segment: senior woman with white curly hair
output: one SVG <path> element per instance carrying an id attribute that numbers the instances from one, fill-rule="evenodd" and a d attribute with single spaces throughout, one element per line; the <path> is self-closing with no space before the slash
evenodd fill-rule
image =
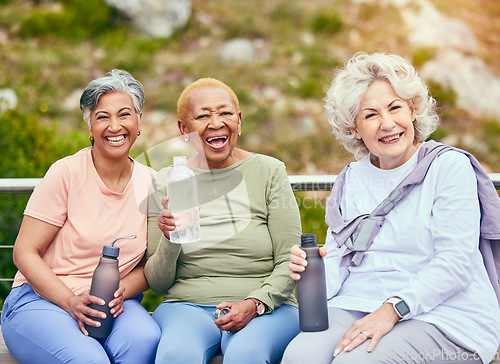
<path id="1" fill-rule="evenodd" d="M 490 239 L 500 239 L 500 200 L 492 183 L 475 158 L 467 152 L 443 144 L 425 140 L 435 129 L 438 123 L 434 99 L 428 95 L 427 87 L 407 61 L 396 55 L 358 53 L 338 73 L 327 93 L 326 110 L 335 135 L 358 161 L 350 164 L 338 175 L 326 208 L 327 233 L 325 247 L 321 249 L 326 268 L 329 315 L 329 329 L 321 332 L 301 333 L 291 342 L 286 350 L 282 363 L 424 363 L 489 362 L 496 353 L 500 340 L 500 310 L 494 287 L 498 289 L 497 282 L 489 280 L 480 249 L 480 237 L 489 234 Z M 297 246 L 293 246 L 289 268 L 292 279 L 298 280 L 307 265 L 306 253 Z"/>

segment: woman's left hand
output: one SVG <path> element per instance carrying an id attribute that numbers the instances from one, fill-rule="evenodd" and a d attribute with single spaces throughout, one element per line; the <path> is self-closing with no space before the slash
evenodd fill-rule
<path id="1" fill-rule="evenodd" d="M 114 294 L 114 298 L 111 302 L 110 300 L 109 306 L 111 309 L 110 311 L 114 318 L 115 318 L 123 312 L 123 308 L 124 296 L 125 288 L 121 285 L 116 292 Z"/>
<path id="2" fill-rule="evenodd" d="M 226 331 L 230 333 L 234 333 L 244 328 L 256 315 L 256 306 L 254 302 L 250 300 L 243 300 L 245 301 L 229 302 L 222 302 L 215 307 L 221 309 L 226 307 L 230 308 L 230 312 L 220 318 L 216 319 L 214 322 L 220 330 Z"/>
<path id="3" fill-rule="evenodd" d="M 371 341 L 367 348 L 367 352 L 372 352 L 381 338 L 386 334 L 391 331 L 400 318 L 395 311 L 391 303 L 384 303 L 383 305 L 373 312 L 354 322 L 350 328 L 348 329 L 335 349 L 334 356 L 336 356 L 343 351 L 349 352 L 361 344 L 370 339 Z"/>

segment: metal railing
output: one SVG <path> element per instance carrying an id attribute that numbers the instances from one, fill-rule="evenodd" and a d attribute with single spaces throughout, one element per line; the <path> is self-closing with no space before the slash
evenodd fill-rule
<path id="1" fill-rule="evenodd" d="M 289 180 L 293 190 L 296 191 L 330 191 L 337 176 L 335 175 L 290 175 Z M 41 181 L 41 178 L 0 178 L 0 194 L 5 193 L 31 193 L 36 185 Z M 497 190 L 500 190 L 500 173 L 488 173 L 489 176 Z"/>
<path id="2" fill-rule="evenodd" d="M 289 180 L 293 190 L 296 191 L 330 191 L 334 183 L 337 176 L 335 175 L 290 175 Z M 31 193 L 35 187 L 41 180 L 41 178 L 0 178 L 0 194 L 11 193 Z M 500 190 L 500 173 L 490 173 L 489 176 L 497 190 Z M 12 282 L 13 278 L 6 278 L 0 277 L 0 282 Z M 12 249 L 14 245 L 0 245 L 0 249 Z"/>

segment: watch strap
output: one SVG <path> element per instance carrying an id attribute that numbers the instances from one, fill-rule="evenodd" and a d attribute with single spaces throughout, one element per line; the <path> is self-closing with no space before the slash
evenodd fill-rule
<path id="1" fill-rule="evenodd" d="M 392 297 L 388 299 L 383 303 L 388 303 L 392 304 L 393 308 L 396 313 L 400 318 L 400 320 L 402 320 L 409 316 L 410 312 L 409 308 L 405 301 L 403 299 L 396 297 Z M 407 309 L 407 312 L 405 313 L 401 313 L 396 305 L 401 302 L 403 302 Z"/>
<path id="2" fill-rule="evenodd" d="M 254 302 L 256 306 L 256 310 L 257 316 L 259 316 L 263 315 L 266 309 L 266 306 L 260 301 L 254 298 L 251 297 L 247 299 L 249 299 L 253 302 Z"/>

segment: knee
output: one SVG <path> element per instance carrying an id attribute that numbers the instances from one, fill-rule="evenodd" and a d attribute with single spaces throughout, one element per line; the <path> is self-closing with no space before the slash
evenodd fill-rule
<path id="1" fill-rule="evenodd" d="M 157 351 L 156 356 L 155 363 L 172 363 L 181 364 L 204 363 L 205 361 L 205 357 L 206 353 L 199 352 L 196 348 L 190 347 L 183 347 L 163 346 L 160 344 Z"/>
<path id="2" fill-rule="evenodd" d="M 294 345 L 292 341 L 287 347 L 284 352 L 283 357 L 281 363 L 284 364 L 299 364 L 306 363 L 310 361 L 310 357 L 309 359 L 306 354 L 305 356 L 306 351 L 300 349 L 298 345 Z"/>
<path id="3" fill-rule="evenodd" d="M 120 358 L 124 362 L 138 362 L 137 360 L 142 363 L 154 363 L 154 359 L 157 352 L 157 348 L 160 341 L 161 331 L 153 320 L 153 325 L 139 325 L 131 331 L 124 332 L 120 332 L 120 335 L 113 336 L 112 339 L 107 342 L 106 346 L 110 356 L 116 359 Z"/>
<path id="4" fill-rule="evenodd" d="M 244 347 L 235 348 L 230 346 L 226 350 L 223 355 L 224 359 L 224 364 L 240 364 L 269 363 L 273 363 L 280 358 L 269 358 L 267 353 L 259 348 L 252 345 L 248 345 Z"/>
<path id="5" fill-rule="evenodd" d="M 136 347 L 152 346 L 157 347 L 161 337 L 161 331 L 159 327 L 154 320 L 150 320 L 144 321 L 134 327 L 134 329 L 126 334 L 126 340 L 128 340 L 130 345 Z"/>
<path id="6" fill-rule="evenodd" d="M 86 351 L 80 355 L 75 355 L 75 357 L 71 359 L 71 364 L 97 364 L 110 363 L 109 358 L 104 349 L 100 350 L 94 350 Z M 67 361 L 62 360 L 63 363 Z"/>

